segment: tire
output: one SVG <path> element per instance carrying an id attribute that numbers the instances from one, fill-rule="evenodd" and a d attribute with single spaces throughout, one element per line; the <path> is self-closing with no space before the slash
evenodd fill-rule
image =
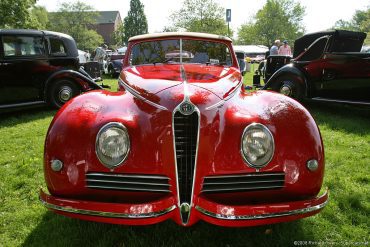
<path id="1" fill-rule="evenodd" d="M 48 91 L 48 97 L 50 105 L 58 109 L 62 107 L 65 103 L 74 97 L 80 94 L 80 91 L 76 83 L 66 79 L 62 79 L 57 81 L 51 85 Z"/>
<path id="2" fill-rule="evenodd" d="M 273 90 L 278 92 L 282 94 L 297 100 L 297 101 L 301 101 L 303 98 L 304 94 L 304 90 L 301 84 L 296 81 L 290 77 L 283 77 L 279 79 L 278 78 L 278 83 L 276 85 L 273 89 Z"/>
<path id="3" fill-rule="evenodd" d="M 116 78 L 117 76 L 117 74 L 113 68 L 114 67 L 109 67 L 109 74 L 111 77 L 112 78 Z"/>

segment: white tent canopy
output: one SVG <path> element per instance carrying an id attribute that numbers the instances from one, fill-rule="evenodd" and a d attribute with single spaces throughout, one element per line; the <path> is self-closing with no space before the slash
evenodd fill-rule
<path id="1" fill-rule="evenodd" d="M 234 45 L 234 50 L 237 51 L 241 51 L 247 54 L 250 53 L 261 53 L 261 54 L 265 53 L 269 50 L 268 47 L 261 45 L 236 45 L 235 47 Z"/>

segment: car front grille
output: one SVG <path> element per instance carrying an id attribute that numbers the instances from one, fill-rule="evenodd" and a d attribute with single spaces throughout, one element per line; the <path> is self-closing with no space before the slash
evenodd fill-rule
<path id="1" fill-rule="evenodd" d="M 275 173 L 256 173 L 235 175 L 219 176 L 210 176 L 204 178 L 203 186 L 201 192 L 208 193 L 226 193 L 233 192 L 254 191 L 280 189 L 284 187 L 285 179 L 285 173 L 281 172 Z"/>
<path id="2" fill-rule="evenodd" d="M 184 115 L 178 111 L 174 115 L 174 133 L 176 154 L 178 182 L 179 197 L 180 204 L 186 203 L 190 204 L 191 200 L 194 174 L 195 167 L 198 132 L 198 123 L 199 117 L 196 111 L 189 115 Z"/>
<path id="3" fill-rule="evenodd" d="M 170 192 L 169 178 L 164 176 L 148 175 L 122 174 L 100 173 L 86 173 L 86 185 L 88 188 L 95 189 L 116 190 L 129 191 L 156 192 L 166 193 Z"/>

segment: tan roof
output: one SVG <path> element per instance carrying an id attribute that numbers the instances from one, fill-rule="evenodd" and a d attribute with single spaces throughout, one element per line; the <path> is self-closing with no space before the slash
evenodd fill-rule
<path id="1" fill-rule="evenodd" d="M 129 41 L 134 41 L 138 40 L 147 39 L 161 38 L 177 36 L 180 37 L 192 37 L 199 38 L 214 39 L 230 41 L 230 42 L 233 41 L 229 38 L 224 36 L 212 34 L 203 33 L 191 32 L 165 32 L 163 33 L 159 33 L 147 34 L 135 36 L 130 38 Z"/>

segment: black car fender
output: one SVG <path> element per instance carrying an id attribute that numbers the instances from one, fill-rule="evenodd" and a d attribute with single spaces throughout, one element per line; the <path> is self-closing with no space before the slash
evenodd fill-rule
<path id="1" fill-rule="evenodd" d="M 81 81 L 86 82 L 89 87 L 88 91 L 89 90 L 98 89 L 103 89 L 101 86 L 96 83 L 91 79 L 79 72 L 74 70 L 59 70 L 51 75 L 46 81 L 45 83 L 43 95 L 46 97 L 48 88 L 52 82 L 62 78 L 66 79 L 69 79 L 77 83 L 77 84 L 83 91 L 87 91 L 79 81 Z"/>
<path id="2" fill-rule="evenodd" d="M 309 90 L 309 86 L 307 80 L 307 79 L 303 72 L 292 64 L 289 64 L 282 67 L 275 72 L 266 83 L 262 89 L 274 88 L 277 86 L 281 86 L 276 84 L 280 83 L 279 78 L 284 77 L 289 77 L 295 82 L 300 83 L 304 91 L 305 96 L 307 96 Z"/>

